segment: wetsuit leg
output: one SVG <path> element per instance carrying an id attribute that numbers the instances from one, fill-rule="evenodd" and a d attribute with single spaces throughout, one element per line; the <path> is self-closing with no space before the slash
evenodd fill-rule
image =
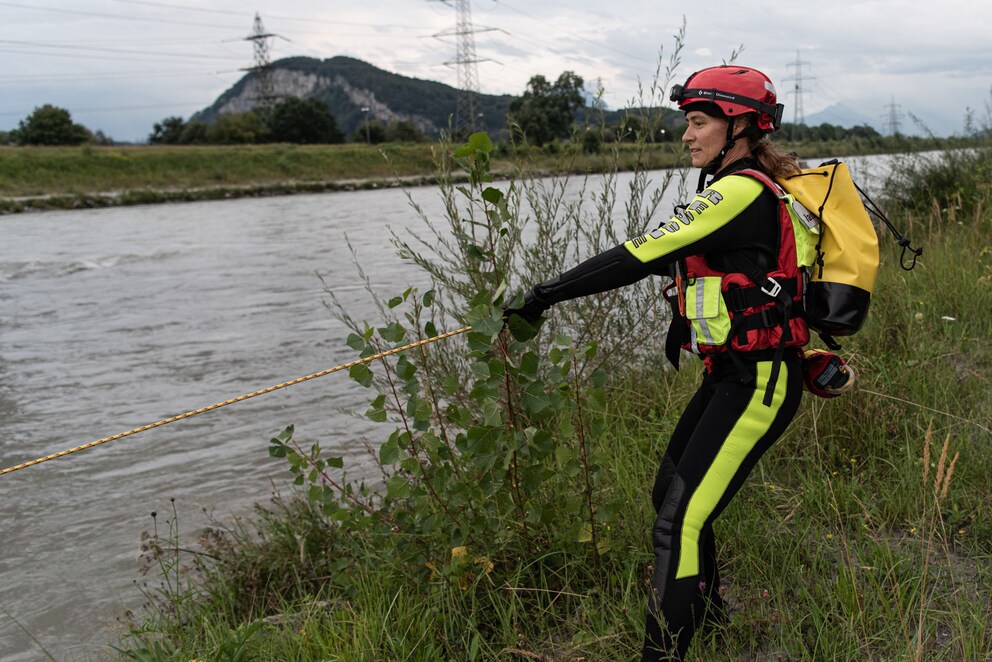
<path id="1" fill-rule="evenodd" d="M 713 393 L 713 381 L 704 371 L 703 382 L 684 410 L 672 434 L 656 475 L 652 493 L 652 501 L 656 515 L 661 509 L 662 503 L 675 475 L 677 463 L 680 459 L 699 421 L 705 414 Z M 707 607 L 705 621 L 714 625 L 726 622 L 727 617 L 720 592 L 720 582 L 716 556 L 716 545 L 711 526 L 707 525 L 702 536 L 706 587 L 705 598 Z M 650 608 L 647 614 L 647 632 L 660 632 L 660 628 Z M 658 637 L 646 637 L 651 641 L 659 641 Z"/>
<path id="2" fill-rule="evenodd" d="M 705 617 L 707 607 L 722 608 L 717 601 L 719 581 L 716 566 L 712 524 L 737 492 L 761 456 L 782 433 L 795 414 L 801 396 L 802 384 L 797 362 L 787 358 L 776 381 L 771 407 L 762 403 L 773 365 L 769 360 L 748 365 L 747 370 L 754 370 L 753 379 L 742 379 L 739 373 L 708 375 L 677 426 L 658 475 L 653 493 L 658 511 L 653 533 L 655 559 L 652 592 L 649 601 L 643 661 L 682 659 L 693 636 Z"/>

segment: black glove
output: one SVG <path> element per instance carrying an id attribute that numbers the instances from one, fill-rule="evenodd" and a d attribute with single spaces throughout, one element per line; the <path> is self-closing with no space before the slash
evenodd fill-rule
<path id="1" fill-rule="evenodd" d="M 517 308 L 504 306 L 504 322 L 516 340 L 525 341 L 534 337 L 544 319 L 543 315 L 551 306 L 544 302 L 532 290 L 525 295 L 523 304 Z"/>
<path id="2" fill-rule="evenodd" d="M 513 308 L 504 306 L 504 318 L 507 319 L 512 315 L 517 315 L 527 322 L 532 325 L 536 325 L 550 306 L 539 299 L 532 290 L 525 294 L 523 304 L 518 308 Z"/>

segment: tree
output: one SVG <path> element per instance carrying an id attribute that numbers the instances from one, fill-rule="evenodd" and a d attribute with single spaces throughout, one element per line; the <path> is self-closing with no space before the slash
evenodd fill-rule
<path id="1" fill-rule="evenodd" d="M 597 129 L 587 129 L 583 136 L 583 152 L 587 154 L 600 154 L 602 147 L 602 137 L 601 132 Z"/>
<path id="2" fill-rule="evenodd" d="M 187 123 L 180 117 L 176 116 L 171 116 L 166 118 L 160 123 L 154 123 L 153 130 L 149 137 L 149 143 L 154 144 L 178 144 L 182 142 L 183 133 Z"/>
<path id="3" fill-rule="evenodd" d="M 233 113 L 221 115 L 214 124 L 208 125 L 206 131 L 206 141 L 211 144 L 252 144 L 262 142 L 267 138 L 268 130 L 257 113 L 251 112 Z"/>
<path id="4" fill-rule="evenodd" d="M 359 125 L 353 134 L 352 139 L 353 142 L 366 142 L 372 144 L 378 144 L 386 141 L 386 131 L 381 124 L 375 121 L 366 121 Z"/>
<path id="5" fill-rule="evenodd" d="M 106 146 L 111 146 L 115 144 L 114 140 L 109 136 L 106 135 L 102 130 L 98 129 L 92 135 L 90 142 L 95 145 Z"/>
<path id="6" fill-rule="evenodd" d="M 552 85 L 542 74 L 532 77 L 524 94 L 510 103 L 509 108 L 512 122 L 523 139 L 538 146 L 558 138 L 566 138 L 570 136 L 576 111 L 584 106 L 584 98 L 582 93 L 584 81 L 581 77 L 570 71 L 564 71 Z"/>
<path id="7" fill-rule="evenodd" d="M 17 128 L 12 132 L 15 142 L 19 145 L 77 145 L 89 141 L 91 137 L 90 131 L 82 125 L 73 123 L 70 111 L 48 104 L 37 108 L 26 118 L 20 121 Z"/>
<path id="8" fill-rule="evenodd" d="M 179 141 L 182 144 L 206 144 L 208 141 L 208 131 L 209 125 L 205 122 L 201 120 L 192 120 L 186 124 L 181 134 Z"/>
<path id="9" fill-rule="evenodd" d="M 282 100 L 274 107 L 269 121 L 270 139 L 276 142 L 282 142 L 302 144 L 324 144 L 344 142 L 344 137 L 326 103 L 315 98 L 303 99 L 291 97 Z"/>
<path id="10" fill-rule="evenodd" d="M 385 130 L 385 142 L 423 142 L 425 138 L 422 132 L 409 120 L 394 120 L 389 123 Z"/>

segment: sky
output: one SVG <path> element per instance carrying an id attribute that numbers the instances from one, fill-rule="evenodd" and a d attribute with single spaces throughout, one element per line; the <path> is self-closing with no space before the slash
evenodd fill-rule
<path id="1" fill-rule="evenodd" d="M 819 3 L 709 0 L 689 3 L 623 0 L 472 0 L 470 5 L 480 93 L 521 95 L 531 77 L 540 73 L 552 81 L 565 70 L 573 71 L 613 109 L 649 102 L 668 104 L 666 90 L 698 69 L 730 61 L 760 69 L 772 77 L 785 108 L 784 120 L 872 126 L 885 135 L 895 128 L 906 134 L 964 135 L 969 112 L 980 127 L 990 124 L 992 97 L 992 1 L 828 0 Z M 155 123 L 173 115 L 187 119 L 239 80 L 253 64 L 252 28 L 257 11 L 265 27 L 270 58 L 351 56 L 398 74 L 457 85 L 456 5 L 442 0 L 256 0 L 251 5 L 235 0 L 0 0 L 0 130 L 9 131 L 40 105 L 52 104 L 69 110 L 74 120 L 119 142 L 145 142 Z M 683 46 L 676 47 L 684 25 Z"/>

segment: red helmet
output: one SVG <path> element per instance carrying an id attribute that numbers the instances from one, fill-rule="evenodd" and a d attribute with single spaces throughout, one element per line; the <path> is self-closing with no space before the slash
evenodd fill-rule
<path id="1" fill-rule="evenodd" d="M 755 69 L 733 65 L 722 65 L 701 70 L 689 76 L 684 85 L 674 85 L 669 99 L 678 103 L 680 110 L 686 110 L 690 104 L 707 102 L 716 104 L 726 117 L 731 117 L 751 113 L 757 114 L 757 127 L 766 132 L 773 132 L 780 127 L 784 105 L 778 104 L 774 85 L 766 75 Z"/>

